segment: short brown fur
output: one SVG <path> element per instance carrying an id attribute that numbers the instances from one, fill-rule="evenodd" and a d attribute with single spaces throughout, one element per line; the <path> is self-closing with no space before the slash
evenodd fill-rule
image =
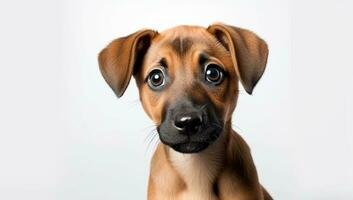
<path id="1" fill-rule="evenodd" d="M 120 38 L 114 41 L 102 51 L 99 57 L 100 68 L 105 79 L 119 98 L 123 94 L 131 77 L 134 76 L 139 90 L 140 97 L 144 110 L 157 126 L 161 123 L 167 105 L 179 100 L 185 95 L 197 102 L 202 102 L 205 98 L 217 108 L 217 115 L 224 125 L 223 132 L 216 142 L 200 153 L 188 155 L 181 155 L 163 143 L 159 144 L 152 159 L 148 190 L 148 200 L 187 200 L 191 199 L 208 200 L 268 200 L 272 199 L 265 189 L 260 185 L 257 174 L 248 145 L 231 127 L 232 115 L 237 103 L 238 91 L 238 81 L 242 83 L 247 92 L 251 94 L 256 84 L 263 74 L 267 59 L 268 52 L 266 43 L 252 32 L 242 29 L 222 24 L 215 24 L 205 28 L 193 26 L 180 26 L 160 33 L 150 30 L 139 31 L 125 38 Z M 227 71 L 227 77 L 219 87 L 211 88 L 204 85 L 198 78 L 203 69 L 200 66 L 200 54 L 207 55 L 207 62 L 217 63 Z M 146 78 L 151 70 L 158 65 L 162 58 L 166 62 L 170 83 L 162 92 L 152 91 L 145 82 Z"/>

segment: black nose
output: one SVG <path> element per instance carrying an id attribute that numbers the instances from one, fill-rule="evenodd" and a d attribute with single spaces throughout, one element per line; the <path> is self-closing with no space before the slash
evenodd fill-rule
<path id="1" fill-rule="evenodd" d="M 176 115 L 175 119 L 174 120 L 174 125 L 177 130 L 182 134 L 192 134 L 197 133 L 202 124 L 202 117 L 200 113 L 194 112 L 189 113 Z"/>

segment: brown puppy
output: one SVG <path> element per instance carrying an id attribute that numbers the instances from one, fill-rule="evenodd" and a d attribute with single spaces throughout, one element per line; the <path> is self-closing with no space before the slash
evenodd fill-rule
<path id="1" fill-rule="evenodd" d="M 253 200 L 272 199 L 265 189 L 260 185 L 255 167 L 247 144 L 232 128 L 232 115 L 237 103 L 239 80 L 250 95 L 254 87 L 263 74 L 267 60 L 268 52 L 266 43 L 255 34 L 247 30 L 222 24 L 214 24 L 207 28 L 192 26 L 179 26 L 160 33 L 152 30 L 142 30 L 125 37 L 114 40 L 99 54 L 99 63 L 102 74 L 106 81 L 118 97 L 122 96 L 127 87 L 133 75 L 138 87 L 143 108 L 156 125 L 161 142 L 158 146 L 152 160 L 148 190 L 148 200 Z"/>

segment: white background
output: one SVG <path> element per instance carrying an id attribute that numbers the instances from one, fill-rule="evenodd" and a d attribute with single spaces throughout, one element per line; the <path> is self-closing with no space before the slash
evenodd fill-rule
<path id="1" fill-rule="evenodd" d="M 112 39 L 126 35 L 143 28 L 163 29 L 182 24 L 190 24 L 206 26 L 214 22 L 223 22 L 252 30 L 267 41 L 270 51 L 267 70 L 251 97 L 242 91 L 233 121 L 236 129 L 246 140 L 252 149 L 253 156 L 262 183 L 275 199 L 311 200 L 334 199 L 353 199 L 353 24 L 352 5 L 348 1 L 213 1 L 179 1 L 174 3 L 161 1 L 83 1 L 17 1 L 0 2 L 0 70 L 0 199 L 9 200 L 36 199 L 81 200 L 145 199 L 150 157 L 155 147 L 155 140 L 149 145 L 149 134 L 153 127 L 151 122 L 143 112 L 139 102 L 137 90 L 133 80 L 126 93 L 121 99 L 117 99 L 101 77 L 97 63 L 97 53 Z"/>

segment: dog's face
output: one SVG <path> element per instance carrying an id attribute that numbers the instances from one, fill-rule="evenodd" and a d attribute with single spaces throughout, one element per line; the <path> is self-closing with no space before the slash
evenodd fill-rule
<path id="1" fill-rule="evenodd" d="M 207 28 L 188 26 L 180 26 L 160 33 L 150 30 L 143 30 L 126 37 L 117 39 L 101 52 L 99 59 L 101 69 L 103 76 L 118 96 L 122 95 L 126 88 L 132 75 L 134 75 L 139 90 L 141 103 L 146 112 L 156 125 L 161 141 L 175 150 L 184 153 L 196 153 L 206 148 L 218 138 L 225 128 L 226 124 L 230 124 L 232 113 L 235 108 L 238 94 L 238 83 L 240 79 L 247 92 L 251 93 L 255 85 L 260 78 L 264 70 L 267 58 L 267 45 L 254 34 L 246 30 L 224 25 L 218 24 Z"/>

